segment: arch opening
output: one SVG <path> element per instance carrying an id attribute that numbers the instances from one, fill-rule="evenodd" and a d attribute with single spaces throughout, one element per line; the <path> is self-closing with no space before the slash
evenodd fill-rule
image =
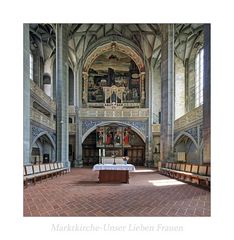
<path id="1" fill-rule="evenodd" d="M 186 162 L 190 163 L 199 164 L 199 158 L 200 160 L 198 148 L 196 142 L 190 136 L 183 134 L 182 135 L 178 137 L 174 145 L 174 148 L 175 158 L 177 161 Z"/>
<path id="2" fill-rule="evenodd" d="M 136 131 L 128 126 L 122 126 L 110 124 L 109 125 L 97 126 L 90 132 L 84 138 L 82 146 L 83 160 L 83 166 L 93 165 L 99 163 L 101 157 L 111 157 L 114 152 L 117 157 L 129 156 L 129 159 L 128 163 L 134 164 L 136 166 L 144 166 L 145 162 L 145 143 Z M 102 144 L 100 141 L 101 138 Z"/>
<path id="3" fill-rule="evenodd" d="M 55 162 L 55 147 L 53 142 L 52 142 L 50 137 L 45 133 L 44 133 L 40 135 L 33 141 L 33 142 L 31 150 L 31 163 L 34 164 L 39 164 L 46 163 Z"/>

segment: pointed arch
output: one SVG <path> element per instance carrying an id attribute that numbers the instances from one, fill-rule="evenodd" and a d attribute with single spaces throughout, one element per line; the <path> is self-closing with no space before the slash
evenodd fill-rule
<path id="1" fill-rule="evenodd" d="M 41 136 L 46 135 L 49 139 L 50 140 L 52 145 L 54 149 L 56 149 L 56 145 L 53 139 L 47 131 L 42 131 L 44 132 L 40 132 L 33 140 L 31 144 L 31 148 L 30 148 L 32 152 L 32 147 L 34 144 Z"/>
<path id="2" fill-rule="evenodd" d="M 192 135 L 188 133 L 183 131 L 184 132 L 182 132 L 175 138 L 174 143 L 174 147 L 180 138 L 181 140 L 181 137 L 186 136 L 193 142 L 197 149 L 198 149 L 198 145 L 196 141 Z"/>
<path id="3" fill-rule="evenodd" d="M 82 137 L 82 144 L 86 138 L 87 138 L 90 133 L 94 131 L 97 127 L 102 126 L 106 126 L 114 123 L 115 124 L 120 124 L 122 125 L 131 127 L 132 130 L 137 133 L 144 143 L 146 143 L 146 137 L 138 130 L 140 129 L 138 129 L 132 125 L 127 123 L 124 123 L 120 121 L 105 121 L 107 122 L 103 122 L 96 125 L 92 127 L 85 132 Z"/>

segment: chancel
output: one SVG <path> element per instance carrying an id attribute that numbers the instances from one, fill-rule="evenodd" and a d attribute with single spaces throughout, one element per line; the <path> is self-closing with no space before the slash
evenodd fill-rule
<path id="1" fill-rule="evenodd" d="M 137 24 L 91 24 L 73 23 L 67 24 L 45 23 L 24 24 L 23 30 L 24 40 L 23 52 L 24 60 L 23 68 L 24 96 L 24 154 L 23 158 L 24 182 L 24 216 L 210 216 L 210 190 L 211 174 L 210 131 L 210 25 L 201 23 L 159 24 L 153 23 Z M 37 198 L 37 192 L 42 198 L 54 200 L 45 202 L 42 208 Z"/>

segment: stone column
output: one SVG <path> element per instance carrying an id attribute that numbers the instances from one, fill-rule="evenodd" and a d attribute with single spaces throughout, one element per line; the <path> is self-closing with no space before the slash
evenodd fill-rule
<path id="1" fill-rule="evenodd" d="M 152 167 L 154 166 L 153 159 L 152 148 L 153 150 L 153 142 L 152 125 L 153 122 L 152 117 L 153 113 L 152 98 L 153 85 L 152 81 L 152 73 L 153 71 L 151 66 L 150 66 L 147 77 L 149 79 L 148 83 L 148 106 L 147 106 L 149 110 L 148 126 L 147 130 L 148 130 L 147 134 L 146 143 L 146 162 L 148 162 L 147 166 Z"/>
<path id="2" fill-rule="evenodd" d="M 76 120 L 77 118 L 76 127 L 76 154 L 75 167 L 81 167 L 83 166 L 82 151 L 82 121 L 80 119 L 80 110 L 77 106 L 76 109 Z"/>
<path id="3" fill-rule="evenodd" d="M 141 97 L 140 101 L 141 103 L 141 107 L 144 107 L 145 101 L 145 72 L 141 72 L 140 75 L 140 91 Z"/>
<path id="4" fill-rule="evenodd" d="M 210 113 L 211 115 L 210 108 L 211 88 L 210 77 L 211 79 L 210 70 L 210 24 L 205 24 L 204 27 L 204 74 L 203 95 L 203 141 L 204 145 L 203 160 L 204 163 L 210 163 L 211 159 L 210 147 L 210 128 L 211 124 Z"/>
<path id="5" fill-rule="evenodd" d="M 23 50 L 23 87 L 24 91 L 23 96 L 23 144 L 23 157 L 24 165 L 28 164 L 32 161 L 30 161 L 31 157 L 30 146 L 31 145 L 30 138 L 31 134 L 30 123 L 30 49 L 29 28 L 29 24 L 24 24 L 23 27 L 23 45 L 24 43 Z"/>
<path id="6" fill-rule="evenodd" d="M 83 74 L 83 95 L 82 97 L 84 106 L 86 106 L 86 105 L 88 101 L 88 74 L 87 72 L 83 72 L 82 76 Z"/>
<path id="7" fill-rule="evenodd" d="M 75 167 L 79 167 L 83 166 L 82 155 L 82 130 L 80 118 L 80 109 L 82 101 L 82 82 L 81 69 L 76 69 L 78 70 L 74 71 L 74 89 L 75 87 L 74 101 L 76 116 L 76 137 L 75 142 L 76 140 L 75 161 Z M 81 77 L 81 81 L 80 79 Z"/>
<path id="8" fill-rule="evenodd" d="M 161 58 L 161 118 L 160 141 L 160 161 L 173 161 L 173 151 L 174 129 L 174 24 L 162 24 L 162 35 Z"/>
<path id="9" fill-rule="evenodd" d="M 70 167 L 69 156 L 69 152 L 68 148 L 69 144 L 68 119 L 68 55 L 67 57 L 68 49 L 68 44 L 67 37 L 68 33 L 66 24 L 57 24 L 56 27 L 56 102 L 57 104 L 56 109 L 57 113 L 56 124 L 56 153 L 57 153 L 56 157 L 58 162 L 64 162 L 65 167 Z"/>

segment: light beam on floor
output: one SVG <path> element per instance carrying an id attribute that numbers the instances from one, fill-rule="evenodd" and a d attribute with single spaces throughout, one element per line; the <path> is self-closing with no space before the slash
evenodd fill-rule
<path id="1" fill-rule="evenodd" d="M 151 172 L 155 172 L 155 170 L 149 169 L 137 169 L 139 170 L 135 170 L 134 173 L 138 173 Z"/>
<path id="2" fill-rule="evenodd" d="M 148 182 L 153 184 L 155 186 L 167 186 L 178 185 L 182 185 L 186 183 L 182 182 L 172 179 L 165 179 L 163 180 L 149 180 Z"/>

